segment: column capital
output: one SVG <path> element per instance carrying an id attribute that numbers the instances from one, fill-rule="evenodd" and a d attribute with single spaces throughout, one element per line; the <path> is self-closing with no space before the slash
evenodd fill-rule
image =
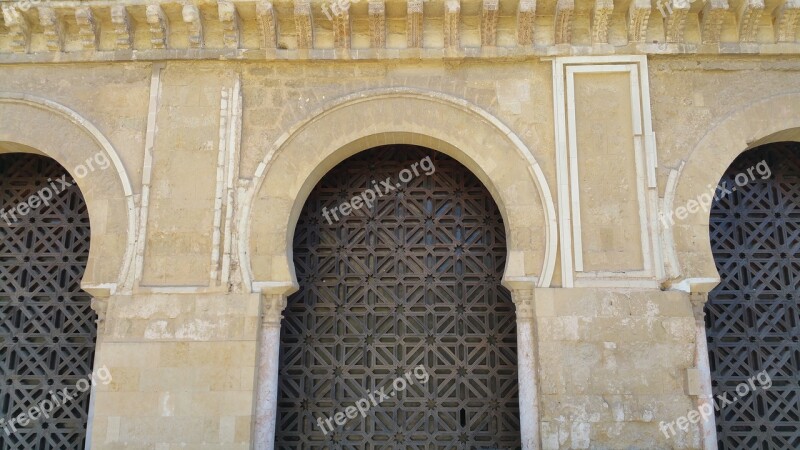
<path id="1" fill-rule="evenodd" d="M 534 301 L 535 296 L 533 287 L 527 287 L 529 288 L 515 289 L 511 289 L 512 300 L 516 307 L 516 315 L 518 321 L 525 320 L 533 320 L 535 316 Z"/>
<path id="2" fill-rule="evenodd" d="M 283 317 L 281 314 L 287 305 L 287 294 L 266 293 L 262 291 L 261 298 L 261 307 L 262 327 L 280 327 L 280 322 Z"/>
<path id="3" fill-rule="evenodd" d="M 704 318 L 705 314 L 704 309 L 706 303 L 708 299 L 708 292 L 690 292 L 689 295 L 695 319 L 698 322 L 704 322 Z"/>

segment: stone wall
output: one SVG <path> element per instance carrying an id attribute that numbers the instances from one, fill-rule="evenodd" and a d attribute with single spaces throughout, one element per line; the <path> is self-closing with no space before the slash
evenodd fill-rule
<path id="1" fill-rule="evenodd" d="M 708 245 L 707 216 L 699 214 L 663 230 L 655 224 L 648 235 L 663 251 L 663 274 L 627 287 L 623 272 L 640 263 L 641 243 L 630 239 L 630 230 L 642 224 L 627 218 L 615 229 L 615 212 L 601 211 L 586 217 L 594 269 L 610 261 L 614 283 L 565 288 L 559 171 L 558 117 L 551 60 L 453 60 L 321 61 L 187 61 L 0 65 L 0 150 L 37 151 L 53 157 L 71 170 L 98 150 L 112 148 L 120 164 L 79 181 L 89 205 L 93 237 L 91 262 L 84 285 L 94 296 L 102 320 L 96 362 L 111 369 L 115 382 L 94 392 L 92 449 L 249 448 L 252 439 L 263 289 L 291 290 L 295 280 L 289 260 L 293 219 L 316 180 L 347 155 L 386 142 L 405 142 L 431 146 L 461 160 L 486 183 L 507 218 L 510 252 L 505 281 L 535 286 L 539 410 L 542 448 L 701 448 L 701 430 L 696 424 L 668 440 L 658 428 L 696 408 L 696 328 L 688 291 L 706 291 L 716 277 Z M 683 204 L 716 180 L 737 154 L 775 133 L 800 127 L 800 59 L 793 56 L 651 56 L 647 62 L 650 101 L 656 156 L 655 199 L 662 211 Z M 589 76 L 579 99 L 578 119 L 591 126 L 579 135 L 579 152 L 623 158 L 597 144 L 603 120 L 619 123 L 602 96 L 592 95 L 592 82 L 612 90 L 603 94 L 630 99 L 626 82 Z M 614 176 L 612 163 L 608 173 L 586 176 L 584 205 L 629 192 L 618 184 L 604 190 L 603 179 Z M 43 98 L 76 114 L 65 116 L 25 98 Z M 599 67 L 612 62 L 587 58 Z M 609 236 L 592 232 L 602 225 Z M 630 184 L 642 181 L 630 171 Z M 622 247 L 625 260 L 612 249 Z"/>

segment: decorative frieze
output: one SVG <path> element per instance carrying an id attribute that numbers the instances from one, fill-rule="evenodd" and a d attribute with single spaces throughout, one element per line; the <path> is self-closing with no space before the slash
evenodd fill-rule
<path id="1" fill-rule="evenodd" d="M 3 2 L 0 44 L 0 59 L 15 63 L 31 61 L 70 61 L 149 58 L 161 59 L 250 58 L 257 54 L 272 58 L 341 58 L 351 52 L 304 52 L 329 48 L 329 39 L 322 39 L 318 48 L 314 41 L 315 28 L 332 33 L 333 47 L 338 50 L 351 50 L 355 24 L 364 22 L 370 49 L 393 49 L 389 52 L 352 52 L 359 58 L 437 58 L 445 48 L 449 57 L 475 54 L 473 49 L 501 47 L 519 55 L 562 56 L 569 54 L 606 55 L 616 54 L 727 53 L 800 53 L 797 30 L 800 19 L 800 0 L 778 0 L 779 4 L 770 7 L 774 40 L 763 34 L 757 39 L 766 7 L 765 0 L 744 0 L 734 4 L 727 0 L 707 0 L 701 4 L 690 0 L 633 0 L 625 6 L 613 0 L 593 0 L 588 7 L 571 0 L 556 0 L 546 16 L 537 18 L 537 0 L 518 0 L 518 4 L 500 8 L 499 0 L 444 0 L 440 3 L 431 3 L 426 0 L 405 0 L 405 14 L 394 18 L 405 21 L 405 27 L 388 28 L 386 0 L 367 0 L 367 5 L 350 8 L 355 2 L 338 0 L 329 19 L 315 25 L 312 0 L 294 0 L 293 8 L 279 12 L 270 0 L 216 0 L 212 2 L 186 2 L 175 0 L 125 0 L 85 3 L 62 0 L 49 0 L 31 8 L 15 7 L 13 3 Z M 654 8 L 664 16 L 664 35 L 648 35 L 650 18 Z M 611 29 L 627 33 L 628 42 L 610 42 Z M 550 36 L 534 33 L 534 25 L 554 30 Z M 247 29 L 259 31 L 259 39 L 243 39 Z M 171 38 L 170 19 L 182 22 L 174 31 L 180 35 Z M 688 24 L 699 24 L 699 33 L 684 33 Z M 738 36 L 738 43 L 727 38 L 724 46 L 704 45 L 721 43 L 724 36 Z M 299 53 L 249 53 L 255 50 L 274 50 Z M 491 57 L 510 54 L 504 51 L 479 53 Z M 582 10 L 589 13 L 588 21 L 576 18 Z M 130 54 L 108 54 L 116 50 L 132 50 Z M 146 33 L 150 39 L 134 39 L 137 33 Z M 282 32 L 279 23 L 295 23 Z M 46 53 L 74 53 L 66 58 Z M 664 43 L 691 44 L 686 46 L 665 46 Z M 625 21 L 615 25 L 614 20 Z"/>

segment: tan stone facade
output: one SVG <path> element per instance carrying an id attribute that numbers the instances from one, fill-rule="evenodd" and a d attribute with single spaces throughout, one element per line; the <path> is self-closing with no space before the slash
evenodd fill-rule
<path id="1" fill-rule="evenodd" d="M 702 329 L 693 309 L 718 280 L 709 244 L 707 211 L 669 224 L 659 217 L 702 196 L 740 153 L 762 143 L 800 139 L 800 65 L 797 23 L 800 7 L 792 2 L 671 3 L 674 11 L 663 20 L 655 5 L 572 2 L 424 2 L 384 2 L 354 3 L 346 21 L 330 25 L 315 3 L 205 1 L 185 6 L 164 2 L 43 2 L 28 10 L 6 9 L 0 32 L 0 151 L 40 152 L 71 170 L 102 151 L 113 165 L 76 178 L 87 200 L 92 228 L 90 260 L 82 286 L 93 295 L 100 320 L 95 366 L 107 365 L 115 381 L 92 392 L 91 449 L 268 449 L 274 429 L 275 326 L 286 298 L 297 286 L 291 255 L 294 227 L 306 197 L 327 171 L 352 154 L 383 144 L 415 144 L 445 153 L 463 163 L 486 185 L 503 213 L 508 237 L 508 262 L 503 283 L 511 290 L 530 346 L 520 349 L 521 390 L 524 448 L 706 448 L 703 423 L 666 440 L 658 424 L 684 415 L 710 395 Z"/>

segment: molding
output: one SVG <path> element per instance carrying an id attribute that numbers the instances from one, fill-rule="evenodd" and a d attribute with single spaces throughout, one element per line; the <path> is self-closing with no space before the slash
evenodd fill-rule
<path id="1" fill-rule="evenodd" d="M 653 6 L 649 0 L 631 0 L 628 7 L 610 0 L 594 0 L 588 5 L 576 4 L 574 0 L 556 0 L 543 15 L 536 17 L 537 0 L 519 0 L 504 6 L 497 0 L 442 0 L 441 4 L 421 0 L 406 0 L 404 10 L 393 12 L 392 20 L 406 21 L 406 41 L 391 39 L 391 48 L 387 48 L 386 0 L 368 0 L 368 6 L 349 7 L 357 1 L 336 3 L 336 16 L 315 24 L 312 0 L 295 0 L 276 9 L 270 0 L 226 0 L 204 1 L 166 0 L 93 0 L 89 2 L 49 0 L 34 7 L 16 7 L 11 0 L 1 0 L 4 26 L 0 32 L 0 64 L 134 61 L 187 59 L 192 60 L 264 60 L 409 59 L 476 58 L 488 59 L 588 55 L 675 54 L 800 54 L 797 30 L 800 19 L 800 0 L 779 0 L 770 9 L 774 36 L 756 39 L 765 8 L 764 0 L 746 0 L 730 5 L 728 0 L 708 0 L 703 7 L 693 6 L 692 0 L 659 0 L 657 7 L 665 15 L 664 36 L 647 35 Z M 369 24 L 370 48 L 353 48 L 353 24 Z M 334 45 L 314 43 L 314 30 L 326 33 L 333 29 Z M 629 41 L 608 45 L 611 31 L 627 35 Z M 246 29 L 260 31 L 260 39 L 244 39 Z M 684 34 L 688 23 L 693 28 L 699 22 L 701 32 Z M 738 41 L 720 43 L 720 37 L 738 35 Z M 279 23 L 293 23 L 294 27 L 281 32 Z M 149 34 L 149 39 L 133 39 L 137 33 Z M 733 11 L 739 20 L 729 20 L 726 11 Z M 618 10 L 619 24 L 613 23 L 615 6 Z M 534 34 L 534 27 L 553 32 Z M 511 38 L 499 41 L 498 31 Z M 170 17 L 179 23 L 171 30 Z M 100 33 L 104 27 L 112 33 Z M 472 47 L 462 47 L 468 41 Z"/>
<path id="2" fill-rule="evenodd" d="M 647 61 L 643 56 L 623 57 L 589 57 L 557 58 L 553 60 L 554 107 L 556 146 L 556 168 L 558 184 L 559 225 L 562 283 L 564 287 L 629 287 L 656 288 L 665 274 L 658 216 L 659 207 L 656 174 L 657 161 L 655 137 L 652 130 Z M 579 150 L 577 143 L 574 75 L 582 73 L 627 73 L 630 81 L 631 106 L 632 118 L 631 129 L 633 136 L 632 148 L 638 183 L 636 187 L 640 227 L 639 239 L 641 244 L 643 265 L 641 269 L 623 272 L 585 271 L 583 263 L 583 253 L 580 192 L 578 170 Z"/>
<path id="3" fill-rule="evenodd" d="M 158 126 L 156 122 L 161 91 L 161 76 L 164 65 L 157 64 L 152 67 L 150 88 L 149 95 L 148 116 L 145 138 L 144 156 L 143 161 L 141 199 L 139 207 L 139 226 L 137 230 L 135 260 L 133 274 L 131 278 L 131 285 L 138 287 L 141 282 L 143 273 L 143 266 L 148 224 L 150 190 L 153 165 L 153 156 L 156 130 Z"/>

